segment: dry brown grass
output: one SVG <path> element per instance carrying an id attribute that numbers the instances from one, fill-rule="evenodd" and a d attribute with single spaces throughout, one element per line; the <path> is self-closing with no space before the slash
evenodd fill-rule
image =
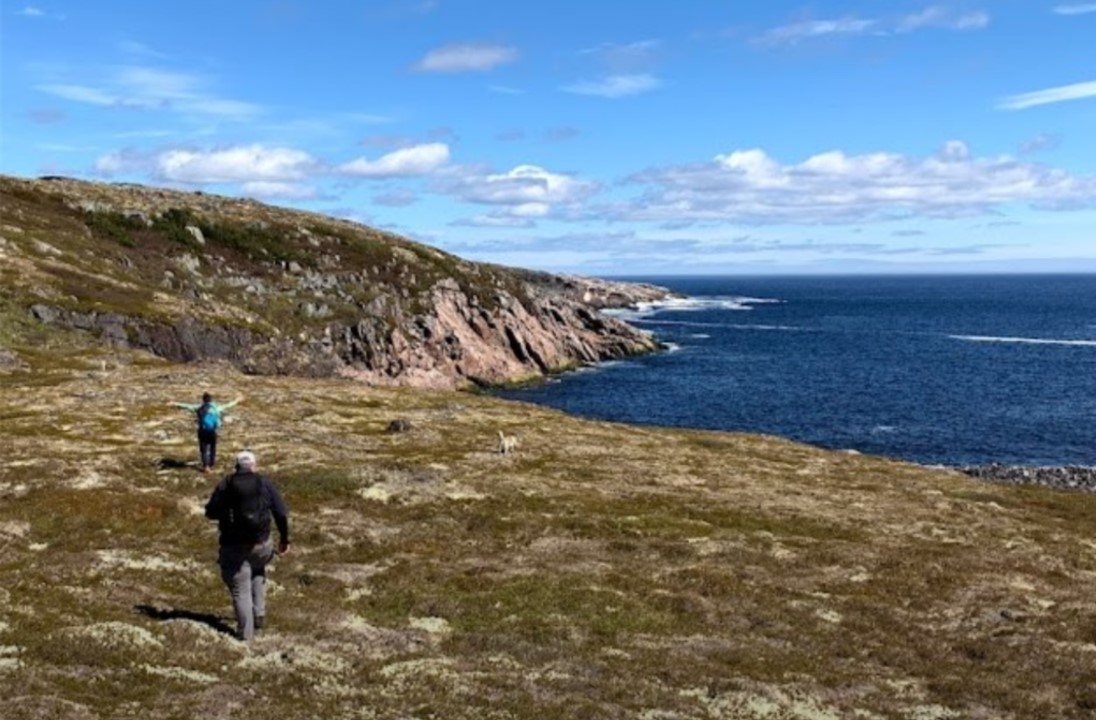
<path id="1" fill-rule="evenodd" d="M 351 382 L 249 377 L 219 365 L 178 367 L 144 357 L 58 347 L 52 354 L 23 345 L 14 349 L 35 371 L 0 375 L 0 717 L 579 718 L 1089 718 L 1096 714 L 1096 497 L 980 484 L 961 476 L 880 459 L 829 452 L 769 437 L 623 426 L 579 420 L 541 408 L 468 394 L 372 389 Z M 159 469 L 158 462 L 195 460 L 190 419 L 167 402 L 192 399 L 207 388 L 223 398 L 245 395 L 223 433 L 222 458 L 245 445 L 254 449 L 291 504 L 295 550 L 271 571 L 270 630 L 248 647 L 219 632 L 231 610 L 214 565 L 215 529 L 199 513 L 213 481 L 189 467 Z M 498 430 L 521 437 L 520 450 L 505 457 L 494 452 Z M 411 420 L 413 431 L 389 435 L 386 425 L 396 417 Z"/>

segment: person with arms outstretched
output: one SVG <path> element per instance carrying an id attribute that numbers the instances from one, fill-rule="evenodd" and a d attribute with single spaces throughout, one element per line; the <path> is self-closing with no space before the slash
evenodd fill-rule
<path id="1" fill-rule="evenodd" d="M 202 473 L 211 472 L 215 466 L 218 435 L 224 412 L 234 407 L 241 401 L 240 397 L 226 404 L 222 405 L 214 402 L 210 393 L 206 391 L 203 395 L 201 404 L 180 403 L 176 402 L 170 404 L 195 414 L 197 422 L 197 434 Z"/>
<path id="2" fill-rule="evenodd" d="M 257 461 L 253 452 L 246 450 L 236 455 L 236 471 L 225 477 L 215 488 L 205 508 L 205 516 L 219 523 L 219 564 L 223 581 L 230 590 L 238 627 L 237 638 L 249 642 L 265 623 L 265 581 L 266 567 L 276 554 L 280 555 L 289 552 L 288 510 L 282 497 L 271 480 L 257 472 Z M 276 549 L 270 535 L 271 515 L 278 530 L 279 542 Z"/>

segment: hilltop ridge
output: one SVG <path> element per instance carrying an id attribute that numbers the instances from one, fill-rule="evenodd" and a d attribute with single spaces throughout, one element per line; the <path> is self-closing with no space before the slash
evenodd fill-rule
<path id="1" fill-rule="evenodd" d="M 659 287 L 550 274 L 471 262 L 405 238 L 345 220 L 216 195 L 126 184 L 105 184 L 52 176 L 33 180 L 0 176 L 0 257 L 4 259 L 2 300 L 8 313 L 27 311 L 34 322 L 91 333 L 110 345 L 145 350 L 172 361 L 226 360 L 248 373 L 354 377 L 373 384 L 442 387 L 500 384 L 531 379 L 587 363 L 653 351 L 659 346 L 652 337 L 596 310 L 664 297 L 668 291 Z"/>

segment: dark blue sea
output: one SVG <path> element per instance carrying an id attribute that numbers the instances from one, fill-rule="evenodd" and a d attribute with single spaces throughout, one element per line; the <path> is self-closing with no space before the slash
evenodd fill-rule
<path id="1" fill-rule="evenodd" d="M 622 314 L 625 319 L 649 331 L 671 348 L 667 351 L 565 375 L 538 386 L 503 394 L 587 417 L 640 424 L 755 432 L 782 436 L 829 448 L 849 449 L 930 464 L 959 464 L 1096 465 L 1096 275 L 630 278 L 665 285 L 685 297 Z"/>

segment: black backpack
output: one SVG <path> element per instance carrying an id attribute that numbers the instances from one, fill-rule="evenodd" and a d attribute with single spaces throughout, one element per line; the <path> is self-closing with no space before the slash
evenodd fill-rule
<path id="1" fill-rule="evenodd" d="M 269 530 L 270 507 L 266 495 L 263 491 L 263 479 L 260 475 L 252 473 L 241 474 L 237 473 L 230 477 L 226 485 L 226 495 L 227 519 L 233 536 L 243 541 L 259 541 Z"/>

